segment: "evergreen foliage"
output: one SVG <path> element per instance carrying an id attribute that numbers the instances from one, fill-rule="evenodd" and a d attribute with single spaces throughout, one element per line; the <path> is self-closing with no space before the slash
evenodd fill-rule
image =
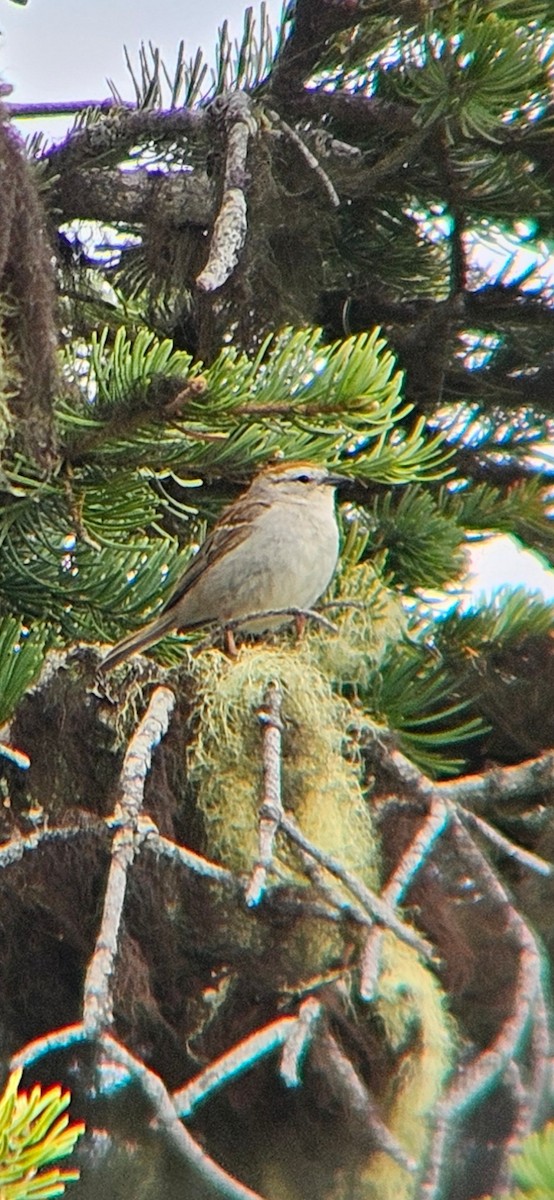
<path id="1" fill-rule="evenodd" d="M 549 1200 L 554 1188 L 554 1125 L 550 1123 L 540 1132 L 529 1135 L 525 1140 L 520 1151 L 513 1159 L 513 1179 L 519 1188 L 510 1194 L 505 1200 Z"/>
<path id="2" fill-rule="evenodd" d="M 69 1125 L 69 1118 L 64 1112 L 71 1098 L 58 1087 L 44 1092 L 37 1084 L 29 1093 L 17 1091 L 23 1074 L 20 1070 L 12 1073 L 0 1102 L 0 1192 L 4 1200 L 50 1200 L 65 1193 L 65 1184 L 79 1179 L 79 1170 L 62 1170 L 49 1164 L 71 1154 L 84 1129 L 82 1124 Z"/>

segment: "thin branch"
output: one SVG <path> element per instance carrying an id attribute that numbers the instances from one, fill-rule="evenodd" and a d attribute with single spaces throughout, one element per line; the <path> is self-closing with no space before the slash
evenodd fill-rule
<path id="1" fill-rule="evenodd" d="M 341 200 L 331 180 L 314 155 L 297 132 L 275 112 L 270 111 L 268 115 L 277 127 L 296 148 L 309 168 L 320 182 L 333 207 L 340 207 Z"/>
<path id="2" fill-rule="evenodd" d="M 309 1047 L 313 1040 L 315 1029 L 323 1014 L 323 1006 L 315 997 L 309 996 L 300 1006 L 299 1012 L 294 1026 L 290 1030 L 288 1036 L 284 1042 L 280 1064 L 280 1075 L 287 1087 L 298 1087 L 301 1082 L 301 1067 Z"/>
<path id="3" fill-rule="evenodd" d="M 142 834 L 143 839 L 142 843 L 145 848 L 151 851 L 158 857 L 164 857 L 207 879 L 211 879 L 226 886 L 238 896 L 243 892 L 237 880 L 231 871 L 207 859 L 186 847 L 160 835 L 156 829 L 151 828 Z"/>
<path id="4" fill-rule="evenodd" d="M 229 1200 L 264 1200 L 260 1195 L 228 1174 L 222 1167 L 209 1157 L 184 1126 L 179 1118 L 174 1102 L 159 1076 L 132 1055 L 112 1037 L 104 1034 L 100 1040 L 100 1045 L 106 1057 L 124 1068 L 141 1089 L 154 1110 L 153 1125 L 161 1129 L 179 1156 L 197 1170 L 202 1178 L 217 1195 Z"/>
<path id="5" fill-rule="evenodd" d="M 339 861 L 322 851 L 302 834 L 292 817 L 284 816 L 280 822 L 280 826 L 290 839 L 319 864 L 341 881 L 344 885 L 355 897 L 372 918 L 395 932 L 399 939 L 418 951 L 426 960 L 433 961 L 436 957 L 434 949 L 422 936 L 403 924 L 392 908 L 381 898 L 344 867 Z"/>
<path id="6" fill-rule="evenodd" d="M 47 1055 L 64 1050 L 89 1040 L 88 1035 L 85 1030 L 82 1021 L 44 1035 L 28 1043 L 11 1058 L 10 1069 L 26 1068 L 35 1063 Z"/>
<path id="7" fill-rule="evenodd" d="M 325 1031 L 321 1039 L 325 1054 L 326 1074 L 331 1086 L 340 1098 L 342 1105 L 356 1113 L 366 1127 L 376 1145 L 402 1167 L 413 1175 L 418 1165 L 404 1150 L 382 1120 L 374 1100 L 349 1059 L 339 1045 L 332 1033 Z"/>
<path id="8" fill-rule="evenodd" d="M 485 857 L 475 845 L 459 819 L 454 818 L 451 827 L 458 846 L 477 879 L 483 881 L 487 891 L 505 911 L 508 929 L 520 952 L 519 978 L 515 986 L 512 1014 L 505 1021 L 498 1036 L 489 1047 L 470 1064 L 464 1064 L 462 1075 L 451 1084 L 441 1104 L 442 1111 L 447 1115 L 461 1115 L 478 1096 L 488 1089 L 515 1054 L 533 1011 L 535 998 L 541 991 L 541 956 L 533 934 L 513 905 L 502 885 Z"/>
<path id="9" fill-rule="evenodd" d="M 195 646 L 193 651 L 195 655 L 210 647 L 227 631 L 231 632 L 240 631 L 248 632 L 247 624 L 257 622 L 264 618 L 275 618 L 284 617 L 284 624 L 287 618 L 293 619 L 298 618 L 308 618 L 321 627 L 333 633 L 339 632 L 336 625 L 314 609 L 286 608 L 288 609 L 262 610 L 247 614 L 243 617 L 223 623 L 219 622 L 206 622 L 206 625 L 213 624 L 214 628 L 212 633 Z"/>
<path id="10" fill-rule="evenodd" d="M 448 1088 L 438 1107 L 426 1174 L 421 1187 L 422 1200 L 437 1200 L 441 1192 L 441 1179 L 444 1167 L 449 1155 L 449 1146 L 460 1118 L 484 1095 L 488 1093 L 515 1057 L 534 1017 L 535 1007 L 544 1003 L 541 975 L 541 956 L 533 934 L 512 904 L 505 890 L 485 857 L 475 845 L 458 817 L 454 815 L 450 828 L 463 859 L 474 878 L 481 882 L 488 896 L 496 902 L 505 913 L 508 933 L 518 948 L 519 958 L 518 974 L 514 986 L 512 1009 L 493 1042 L 469 1063 L 464 1063 Z"/>
<path id="11" fill-rule="evenodd" d="M 281 792 L 281 734 L 282 728 L 281 711 L 282 693 L 277 683 L 271 683 L 266 690 L 263 706 L 258 710 L 258 718 L 263 727 L 263 785 L 259 819 L 259 845 L 258 858 L 246 890 L 245 896 L 247 905 L 253 907 L 259 903 L 264 893 L 268 871 L 272 864 L 274 840 L 283 814 Z"/>
<path id="12" fill-rule="evenodd" d="M 416 873 L 422 868 L 448 824 L 451 818 L 451 813 L 441 797 L 433 797 L 427 816 L 414 838 L 404 853 L 383 891 L 382 896 L 390 905 L 397 905 L 401 903 Z"/>
<path id="13" fill-rule="evenodd" d="M 142 806 L 145 782 L 151 763 L 152 751 L 166 733 L 176 698 L 168 688 L 160 687 L 154 691 L 146 712 L 130 742 L 124 761 L 120 779 L 121 796 L 113 818 L 118 825 L 112 844 L 111 861 L 104 901 L 102 920 L 94 951 L 87 970 L 84 988 L 83 1023 L 88 1035 L 93 1036 L 113 1022 L 111 983 L 118 943 L 128 872 L 138 848 L 136 834 L 140 811 Z"/>
<path id="14" fill-rule="evenodd" d="M 73 839 L 87 834 L 91 834 L 102 837 L 107 837 L 105 822 L 92 820 L 71 825 L 40 828 L 25 836 L 17 835 L 4 844 L 0 846 L 0 869 L 11 865 L 16 862 L 21 860 L 26 853 L 33 852 L 41 845 L 54 842 L 67 842 Z"/>
<path id="15" fill-rule="evenodd" d="M 408 847 L 382 892 L 382 899 L 393 907 L 400 904 L 416 873 L 422 868 L 449 821 L 451 814 L 445 803 L 439 798 L 434 798 L 431 802 L 429 811 L 420 829 Z M 360 996 L 368 1001 L 373 997 L 379 976 L 382 929 L 373 926 L 366 939 L 360 962 Z"/>
<path id="16" fill-rule="evenodd" d="M 40 156 L 40 163 L 47 163 L 51 171 L 55 174 L 66 169 L 104 161 L 106 156 L 122 156 L 140 141 L 155 140 L 159 143 L 165 139 L 170 142 L 176 138 L 197 137 L 205 131 L 208 120 L 207 110 L 194 109 L 150 110 L 123 107 L 118 105 L 99 118 L 76 130 L 70 131 L 64 140 L 51 147 Z"/>
<path id="17" fill-rule="evenodd" d="M 523 866 L 545 876 L 551 876 L 554 869 L 553 865 L 537 855 L 518 846 L 492 826 L 477 815 L 473 813 L 460 810 L 460 817 L 466 825 L 471 825 L 475 828 L 492 844 L 503 853 L 517 861 Z"/>
<path id="18" fill-rule="evenodd" d="M 177 1113 L 182 1117 L 188 1117 L 213 1094 L 218 1091 L 230 1081 L 239 1077 L 259 1063 L 262 1059 L 284 1045 L 299 1021 L 296 1016 L 285 1016 L 279 1018 L 241 1040 L 238 1044 L 215 1060 L 185 1086 L 173 1094 L 173 1100 Z"/>
<path id="19" fill-rule="evenodd" d="M 198 290 L 212 293 L 220 288 L 229 278 L 238 264 L 247 234 L 247 207 L 245 194 L 246 164 L 249 140 L 257 131 L 257 123 L 250 113 L 251 102 L 244 92 L 235 92 L 225 98 L 223 113 L 227 141 L 222 201 L 215 223 L 211 239 L 208 261 L 196 280 Z"/>
<path id="20" fill-rule="evenodd" d="M 398 750 L 388 749 L 376 735 L 371 743 L 363 746 L 369 760 L 377 765 L 385 779 L 427 808 L 435 799 L 450 805 L 452 809 L 460 809 L 460 815 L 478 827 L 487 838 L 512 857 L 516 857 L 524 866 L 546 875 L 552 874 L 552 865 L 545 860 L 515 845 L 496 830 L 473 814 L 463 811 L 467 804 L 484 806 L 492 802 L 505 804 L 515 800 L 535 798 L 550 794 L 554 781 L 554 755 L 551 751 L 514 767 L 494 768 L 481 774 L 443 782 L 432 781 Z"/>
<path id="21" fill-rule="evenodd" d="M 27 754 L 6 742 L 0 740 L 0 756 L 6 758 L 22 770 L 28 770 L 31 764 L 31 760 Z"/>
<path id="22" fill-rule="evenodd" d="M 109 97 L 99 101 L 91 100 L 26 103 L 10 103 L 5 105 L 10 117 L 14 119 L 34 118 L 42 116 L 49 117 L 60 115 L 70 115 L 90 110 L 105 111 L 124 108 L 131 110 L 136 109 L 136 104 L 132 102 L 126 102 Z"/>
<path id="23" fill-rule="evenodd" d="M 12 1069 L 29 1067 L 47 1054 L 69 1048 L 83 1042 L 94 1041 L 102 1054 L 100 1069 L 110 1063 L 115 1063 L 138 1084 L 152 1107 L 154 1114 L 151 1125 L 161 1129 L 180 1158 L 188 1163 L 215 1192 L 227 1200 L 265 1200 L 260 1195 L 238 1181 L 207 1155 L 181 1122 L 174 1101 L 159 1076 L 131 1054 L 118 1040 L 104 1032 L 98 1037 L 99 1030 L 85 1027 L 84 1021 L 39 1038 L 27 1044 L 12 1060 Z"/>
<path id="24" fill-rule="evenodd" d="M 464 776 L 455 780 L 440 782 L 435 785 L 437 794 L 442 795 L 453 803 L 465 806 L 485 806 L 499 802 L 506 804 L 516 801 L 535 799 L 550 794 L 554 785 L 554 752 L 547 752 L 525 762 L 512 766 L 491 768 L 481 774 Z"/>

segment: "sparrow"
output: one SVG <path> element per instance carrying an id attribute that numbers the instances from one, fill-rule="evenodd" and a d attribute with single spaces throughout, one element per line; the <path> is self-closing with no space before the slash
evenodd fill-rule
<path id="1" fill-rule="evenodd" d="M 288 621 L 282 610 L 310 610 L 329 585 L 336 567 L 339 549 L 339 536 L 335 508 L 335 489 L 347 478 L 312 463 L 302 461 L 267 466 L 255 476 L 247 490 L 226 508 L 187 567 L 161 611 L 148 623 L 111 648 L 101 665 L 102 671 L 115 667 L 133 654 L 146 649 L 172 630 L 191 630 L 212 622 L 254 633 L 277 629 Z M 236 652 L 232 629 L 226 631 L 225 645 L 229 653 Z"/>

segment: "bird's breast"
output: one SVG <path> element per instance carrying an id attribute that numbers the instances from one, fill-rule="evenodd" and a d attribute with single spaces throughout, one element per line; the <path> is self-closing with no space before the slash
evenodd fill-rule
<path id="1" fill-rule="evenodd" d="M 238 621 L 253 614 L 293 608 L 302 609 L 311 608 L 326 589 L 334 573 L 338 555 L 338 532 L 333 507 L 315 514 L 308 505 L 298 504 L 271 508 L 258 517 L 251 531 L 241 543 L 212 563 L 191 588 L 182 602 L 183 625 L 216 620 L 223 622 Z M 244 624 L 251 632 L 260 632 L 283 624 L 283 619 L 261 619 Z"/>

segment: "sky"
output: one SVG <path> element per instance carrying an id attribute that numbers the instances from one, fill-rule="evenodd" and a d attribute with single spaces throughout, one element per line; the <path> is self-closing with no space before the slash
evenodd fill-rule
<path id="1" fill-rule="evenodd" d="M 193 57 L 198 46 L 203 47 L 208 63 L 213 61 L 218 29 L 227 17 L 232 37 L 241 37 L 245 4 L 240 0 L 131 0 L 29 0 L 25 7 L 0 0 L 0 77 L 15 88 L 10 99 L 14 103 L 105 99 L 110 93 L 106 80 L 111 78 L 125 99 L 133 100 L 132 84 L 124 63 L 123 46 L 127 47 L 133 64 L 137 61 L 140 44 L 151 42 L 159 48 L 170 75 L 180 40 L 185 39 L 185 57 Z M 541 590 L 548 599 L 554 599 L 554 574 L 536 555 L 520 549 L 512 538 L 496 537 L 472 548 L 468 562 L 468 577 L 464 584 L 466 604 L 481 594 L 489 596 L 503 584 L 524 585 L 530 590 Z M 59 118 L 49 122 L 48 135 L 55 139 L 62 137 L 68 121 Z M 267 8 L 273 28 L 277 25 L 281 6 L 280 0 L 268 0 Z M 32 125 L 26 122 L 26 132 L 31 132 Z"/>
<path id="2" fill-rule="evenodd" d="M 245 6 L 241 0 L 129 0 L 29 0 L 25 7 L 0 0 L 0 74 L 15 87 L 13 102 L 89 99 L 99 100 L 110 95 L 105 78 L 112 78 L 126 98 L 133 99 L 132 87 L 124 64 L 123 45 L 127 46 L 132 60 L 136 60 L 139 44 L 151 41 L 159 48 L 169 70 L 175 61 L 177 46 L 184 39 L 186 57 L 193 57 L 199 44 L 205 49 L 207 58 L 212 59 L 218 29 L 227 17 L 232 35 L 240 37 Z M 270 0 L 267 6 L 273 25 L 277 24 L 281 4 Z"/>

